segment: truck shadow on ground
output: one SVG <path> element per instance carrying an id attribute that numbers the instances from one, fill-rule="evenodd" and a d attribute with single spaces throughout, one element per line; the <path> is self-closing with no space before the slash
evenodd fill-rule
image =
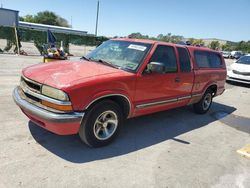
<path id="1" fill-rule="evenodd" d="M 229 115 L 236 110 L 235 108 L 214 102 L 209 112 L 203 115 L 194 114 L 191 107 L 186 107 L 175 109 L 141 117 L 130 119 L 126 121 L 120 133 L 113 143 L 105 147 L 99 148 L 90 148 L 81 142 L 78 135 L 66 136 L 59 136 L 49 132 L 37 126 L 30 121 L 29 124 L 29 128 L 32 135 L 38 143 L 49 151 L 66 160 L 75 163 L 84 163 L 123 155 L 169 140 L 173 140 L 183 144 L 193 144 L 186 140 L 177 139 L 178 136 L 193 130 L 206 126 L 210 123 L 219 119 L 213 115 L 218 112 L 222 112 L 224 117 Z"/>

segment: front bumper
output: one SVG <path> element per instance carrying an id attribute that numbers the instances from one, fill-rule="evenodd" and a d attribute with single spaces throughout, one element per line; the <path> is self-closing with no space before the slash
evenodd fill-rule
<path id="1" fill-rule="evenodd" d="M 247 76 L 233 73 L 232 71 L 229 71 L 227 75 L 227 76 L 226 80 L 229 81 L 238 82 L 246 84 L 250 84 L 250 76 Z"/>
<path id="2" fill-rule="evenodd" d="M 32 121 L 42 127 L 54 133 L 61 135 L 65 135 L 74 134 L 78 133 L 81 121 L 84 116 L 85 113 L 83 112 L 61 113 L 57 113 L 51 112 L 36 106 L 32 104 L 21 98 L 21 97 L 18 92 L 18 87 L 16 87 L 13 92 L 13 98 L 15 102 L 21 109 L 31 120 Z"/>
<path id="3" fill-rule="evenodd" d="M 246 84 L 250 84 L 250 81 L 246 80 L 239 79 L 237 78 L 229 77 L 228 76 L 227 81 L 237 82 Z"/>

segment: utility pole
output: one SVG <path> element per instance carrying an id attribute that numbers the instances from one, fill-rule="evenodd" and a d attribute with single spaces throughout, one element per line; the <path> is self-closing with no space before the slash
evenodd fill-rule
<path id="1" fill-rule="evenodd" d="M 16 25 L 14 22 L 14 29 L 16 41 L 17 52 L 19 56 L 20 54 L 20 49 L 18 35 Z"/>
<path id="2" fill-rule="evenodd" d="M 99 0 L 98 0 L 97 5 L 97 10 L 96 23 L 95 36 L 97 36 L 98 23 L 99 13 Z"/>
<path id="3" fill-rule="evenodd" d="M 71 28 L 73 28 L 73 26 L 72 23 L 73 25 L 72 20 L 72 15 L 71 17 Z"/>

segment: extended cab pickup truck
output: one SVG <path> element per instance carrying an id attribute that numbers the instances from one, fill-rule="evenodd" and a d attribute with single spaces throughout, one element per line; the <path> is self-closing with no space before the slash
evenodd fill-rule
<path id="1" fill-rule="evenodd" d="M 106 145 L 114 139 L 122 124 L 124 119 L 143 115 L 188 105 L 193 105 L 195 112 L 202 114 L 207 112 L 211 105 L 213 97 L 223 93 L 226 76 L 226 69 L 224 59 L 220 53 L 206 48 L 179 45 L 150 40 L 128 39 L 123 38 L 110 40 L 105 42 L 79 61 L 72 62 L 68 61 L 57 63 L 52 63 L 36 65 L 23 69 L 20 84 L 13 90 L 13 97 L 16 103 L 27 116 L 36 124 L 52 132 L 60 135 L 79 134 L 81 139 L 88 145 L 94 147 L 98 147 Z"/>

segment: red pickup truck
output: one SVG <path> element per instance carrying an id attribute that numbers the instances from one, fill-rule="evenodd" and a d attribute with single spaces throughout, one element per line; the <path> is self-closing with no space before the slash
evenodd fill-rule
<path id="1" fill-rule="evenodd" d="M 193 105 L 195 112 L 202 114 L 208 111 L 211 105 L 213 97 L 222 94 L 225 89 L 224 86 L 226 78 L 226 69 L 224 59 L 220 53 L 206 48 L 180 45 L 150 40 L 128 39 L 123 38 L 110 40 L 105 42 L 79 61 L 72 62 L 68 61 L 57 63 L 52 63 L 36 65 L 23 69 L 20 84 L 13 90 L 13 97 L 16 103 L 27 116 L 36 124 L 52 132 L 60 135 L 79 134 L 81 139 L 89 146 L 98 147 L 106 145 L 114 139 L 122 124 L 124 119 L 143 115 L 187 105 Z"/>

